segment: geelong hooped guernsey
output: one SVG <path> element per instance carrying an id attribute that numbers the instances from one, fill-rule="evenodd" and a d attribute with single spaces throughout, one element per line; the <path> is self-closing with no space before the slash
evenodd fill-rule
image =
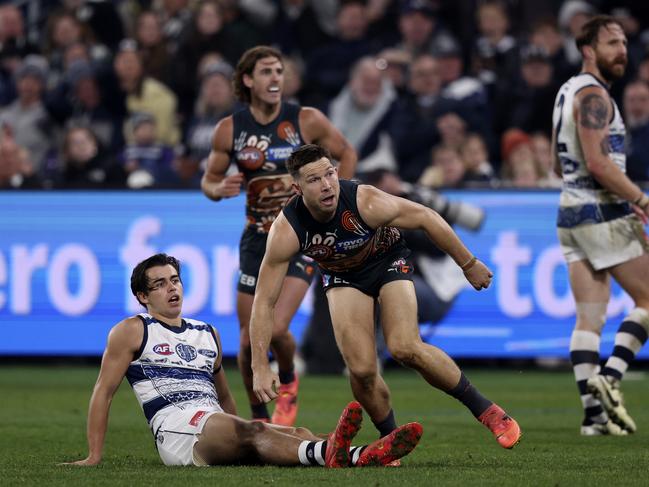
<path id="1" fill-rule="evenodd" d="M 393 227 L 380 227 L 374 230 L 362 220 L 357 205 L 357 197 L 358 183 L 340 179 L 340 195 L 335 215 L 329 222 L 321 223 L 314 219 L 306 207 L 301 196 L 296 196 L 290 200 L 282 211 L 298 236 L 301 252 L 305 255 L 314 259 L 324 271 L 339 273 L 359 271 L 366 264 L 373 262 L 393 250 L 405 246 L 400 231 Z"/>
<path id="2" fill-rule="evenodd" d="M 573 106 L 576 95 L 585 87 L 598 86 L 608 89 L 603 83 L 590 73 L 580 73 L 563 84 L 556 97 L 553 115 L 553 124 L 556 136 L 557 151 L 563 174 L 563 180 L 558 221 L 558 226 L 567 228 L 585 224 L 599 223 L 630 214 L 631 208 L 625 201 L 603 187 L 595 180 L 589 172 L 577 132 L 577 122 L 574 117 Z M 607 97 L 613 108 L 613 115 L 609 123 L 608 151 L 611 159 L 622 171 L 626 173 L 626 158 L 624 150 L 625 140 L 625 125 L 614 99 Z"/>
<path id="3" fill-rule="evenodd" d="M 141 406 L 150 426 L 159 419 L 179 409 L 198 407 L 220 407 L 213 380 L 214 367 L 220 352 L 217 347 L 215 332 L 212 326 L 197 320 L 183 319 L 181 327 L 173 327 L 159 321 L 147 313 L 138 314 L 144 325 L 144 336 L 138 357 L 129 364 L 126 376 Z"/>
<path id="4" fill-rule="evenodd" d="M 243 174 L 247 182 L 247 193 L 246 214 L 248 225 L 254 227 L 260 233 L 267 233 L 276 217 L 293 194 L 292 179 L 287 171 L 285 163 L 290 154 L 304 142 L 299 128 L 299 106 L 283 102 L 277 117 L 270 124 L 263 125 L 255 121 L 248 106 L 233 114 L 233 149 L 232 160 Z"/>

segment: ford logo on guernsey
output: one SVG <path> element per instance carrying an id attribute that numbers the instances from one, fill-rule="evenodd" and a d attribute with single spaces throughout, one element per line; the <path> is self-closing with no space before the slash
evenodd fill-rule
<path id="1" fill-rule="evenodd" d="M 176 352 L 181 358 L 187 362 L 193 361 L 197 356 L 197 352 L 194 346 L 183 344 L 178 344 L 175 348 Z"/>
<path id="2" fill-rule="evenodd" d="M 157 354 L 161 355 L 166 356 L 170 355 L 174 353 L 169 344 L 167 343 L 159 343 L 161 344 L 157 344 L 153 347 L 153 351 Z"/>
<path id="3" fill-rule="evenodd" d="M 216 352 L 212 350 L 208 349 L 198 349 L 198 353 L 207 357 L 212 358 L 216 357 Z"/>

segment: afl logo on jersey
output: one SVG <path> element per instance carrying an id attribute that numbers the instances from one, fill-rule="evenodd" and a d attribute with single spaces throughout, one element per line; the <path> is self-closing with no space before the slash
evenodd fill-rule
<path id="1" fill-rule="evenodd" d="M 186 345 L 181 343 L 181 344 L 176 345 L 175 349 L 177 354 L 184 360 L 187 362 L 193 361 L 197 356 L 197 352 L 194 346 Z"/>
<path id="2" fill-rule="evenodd" d="M 153 352 L 160 355 L 166 356 L 170 355 L 174 353 L 169 344 L 167 343 L 163 343 L 159 344 L 156 344 L 153 348 Z"/>
<path id="3" fill-rule="evenodd" d="M 329 258 L 333 252 L 332 248 L 325 245 L 312 245 L 307 249 L 308 255 L 317 261 L 320 260 Z"/>
<path id="4" fill-rule="evenodd" d="M 236 156 L 238 164 L 244 168 L 248 170 L 254 170 L 258 169 L 262 167 L 265 161 L 265 157 L 263 152 L 259 149 L 251 146 L 247 146 L 238 152 Z"/>

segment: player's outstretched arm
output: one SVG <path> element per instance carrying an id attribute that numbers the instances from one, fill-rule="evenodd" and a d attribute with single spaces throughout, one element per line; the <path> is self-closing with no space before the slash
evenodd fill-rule
<path id="1" fill-rule="evenodd" d="M 206 197 L 214 201 L 239 195 L 243 181 L 243 174 L 237 173 L 226 177 L 225 175 L 230 165 L 230 154 L 232 149 L 233 126 L 231 117 L 226 117 L 216 125 L 212 139 L 212 149 L 208 157 L 205 172 L 201 180 L 201 188 Z"/>
<path id="2" fill-rule="evenodd" d="M 603 186 L 620 197 L 641 207 L 644 212 L 649 214 L 649 198 L 645 196 L 643 191 L 627 177 L 623 171 L 612 161 L 609 155 L 609 122 L 613 113 L 613 109 L 609 95 L 602 87 L 591 86 L 583 89 L 577 94 L 573 108 L 577 125 L 577 131 L 584 156 L 588 169 L 595 179 Z"/>
<path id="3" fill-rule="evenodd" d="M 355 174 L 357 159 L 357 155 L 355 150 L 342 134 L 329 120 L 321 111 L 311 107 L 303 107 L 300 113 L 300 124 L 301 130 L 305 138 L 307 143 L 314 143 L 325 147 L 331 154 L 333 158 L 339 162 L 338 171 L 339 176 L 344 179 L 351 179 Z"/>
<path id="4" fill-rule="evenodd" d="M 293 229 L 282 213 L 278 217 L 274 222 L 269 233 L 264 257 L 262 261 L 257 282 L 251 317 L 250 330 L 252 358 L 251 365 L 253 376 L 253 389 L 260 401 L 267 402 L 277 397 L 277 390 L 279 383 L 278 376 L 271 371 L 267 355 L 272 335 L 274 309 L 280 294 L 290 261 L 294 255 L 299 252 L 299 241 Z"/>
<path id="5" fill-rule="evenodd" d="M 218 370 L 213 375 L 214 384 L 219 399 L 219 403 L 225 412 L 233 415 L 237 415 L 235 402 L 230 390 L 224 370 L 222 366 L 222 350 L 220 336 L 216 330 L 215 331 L 216 340 L 219 356 L 214 366 L 214 370 Z"/>
<path id="6" fill-rule="evenodd" d="M 112 399 L 124 376 L 130 363 L 141 346 L 143 335 L 143 328 L 142 323 L 137 317 L 131 317 L 117 324 L 110 332 L 107 345 L 103 355 L 100 371 L 90 400 L 87 424 L 87 435 L 89 454 L 85 459 L 67 463 L 65 464 L 85 466 L 96 465 L 101 461 L 105 437 L 107 429 L 109 412 Z"/>
<path id="7" fill-rule="evenodd" d="M 362 185 L 358 187 L 357 203 L 361 216 L 371 227 L 391 226 L 403 229 L 422 229 L 436 246 L 450 256 L 464 272 L 465 276 L 472 286 L 477 290 L 489 287 L 493 273 L 470 252 L 447 222 L 435 211 L 422 205 L 403 198 L 386 193 L 372 186 Z"/>

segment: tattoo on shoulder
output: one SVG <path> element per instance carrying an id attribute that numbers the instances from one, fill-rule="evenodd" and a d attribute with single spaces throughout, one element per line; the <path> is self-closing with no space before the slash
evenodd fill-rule
<path id="1" fill-rule="evenodd" d="M 588 94 L 583 99 L 581 103 L 580 114 L 580 123 L 582 127 L 592 129 L 601 129 L 606 127 L 608 120 L 608 113 L 607 104 L 604 98 L 597 94 Z"/>

